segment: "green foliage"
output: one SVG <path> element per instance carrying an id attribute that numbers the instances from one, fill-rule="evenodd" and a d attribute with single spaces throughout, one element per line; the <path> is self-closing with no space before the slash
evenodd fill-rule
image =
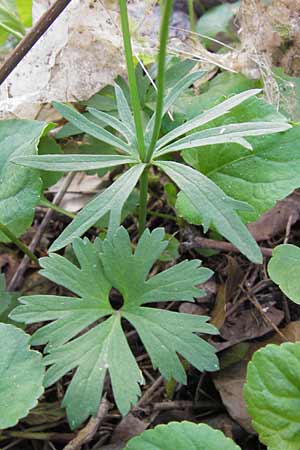
<path id="1" fill-rule="evenodd" d="M 253 211 L 241 212 L 240 216 L 247 222 L 256 220 L 264 212 L 274 206 L 276 201 L 285 197 L 300 185 L 300 154 L 298 146 L 300 134 L 300 127 L 296 126 L 286 132 L 274 135 L 249 137 L 247 140 L 251 143 L 253 150 L 249 151 L 241 146 L 234 143 L 226 144 L 221 144 L 187 150 L 182 153 L 186 162 L 208 177 L 215 183 L 229 196 L 237 200 L 246 202 L 253 207 Z M 235 107 L 223 117 L 210 123 L 214 127 L 226 126 L 232 122 L 249 123 L 255 124 L 257 120 L 262 120 L 271 124 L 275 121 L 285 121 L 284 116 L 277 112 L 274 107 L 257 98 L 250 98 L 243 103 Z M 183 195 L 179 194 L 177 205 L 180 214 L 192 223 L 201 223 L 202 218 L 192 206 L 186 200 Z"/>
<path id="2" fill-rule="evenodd" d="M 224 34 L 228 38 L 235 40 L 234 35 L 230 28 L 230 23 L 234 16 L 238 12 L 240 5 L 240 1 L 233 3 L 224 3 L 209 9 L 207 12 L 205 12 L 197 22 L 196 31 L 202 35 L 212 38 L 216 38 L 218 33 L 222 33 L 224 39 Z M 201 36 L 201 40 L 206 47 L 209 47 L 212 41 Z"/>
<path id="3" fill-rule="evenodd" d="M 252 422 L 255 429 L 259 434 L 261 442 L 267 446 L 269 450 L 299 450 L 300 444 L 300 344 L 296 343 L 286 343 L 279 346 L 271 344 L 256 352 L 248 366 L 247 375 L 247 382 L 244 391 L 245 398 L 248 410 L 252 418 Z"/>
<path id="4" fill-rule="evenodd" d="M 177 353 L 200 370 L 216 370 L 218 366 L 214 348 L 194 333 L 207 333 L 214 334 L 218 331 L 206 322 L 208 318 L 203 316 L 195 316 L 146 307 L 147 303 L 166 301 L 190 301 L 204 293 L 196 286 L 208 279 L 212 273 L 209 269 L 201 268 L 201 262 L 197 260 L 183 262 L 148 279 L 148 274 L 155 261 L 167 247 L 168 241 L 163 241 L 164 229 L 157 229 L 151 233 L 146 229 L 133 254 L 128 233 L 124 228 L 119 228 L 114 234 L 102 241 L 98 240 L 93 244 L 86 239 L 75 239 L 72 245 L 80 268 L 56 253 L 41 259 L 42 275 L 72 291 L 78 298 L 39 295 L 20 298 L 22 306 L 18 306 L 11 315 L 14 320 L 29 323 L 52 321 L 35 332 L 32 338 L 32 344 L 37 345 L 47 344 L 45 364 L 50 365 L 45 378 L 45 385 L 50 386 L 70 370 L 78 368 L 68 388 L 63 402 L 72 428 L 79 426 L 90 414 L 95 415 L 101 398 L 105 374 L 109 372 L 116 402 L 122 414 L 126 414 L 138 398 L 143 378 L 125 337 L 121 323 L 125 318 L 137 331 L 150 357 L 154 368 L 158 368 L 165 378 L 172 378 L 186 384 L 186 375 Z M 117 289 L 123 295 L 124 305 L 118 310 L 112 308 L 109 299 L 111 288 Z"/>
<path id="5" fill-rule="evenodd" d="M 18 120 L 2 120 L 0 123 L 0 141 L 1 145 L 0 162 L 0 222 L 8 227 L 15 235 L 21 235 L 31 223 L 33 218 L 35 206 L 38 204 L 42 188 L 42 183 L 39 175 L 39 171 L 33 170 L 27 167 L 18 166 L 12 163 L 11 159 L 20 156 L 37 155 L 37 148 L 40 138 L 48 129 L 45 123 L 36 121 Z M 0 240 L 5 242 L 7 239 L 4 235 L 0 233 Z"/>
<path id="6" fill-rule="evenodd" d="M 36 404 L 38 399 L 43 394 L 43 385 L 44 369 L 41 354 L 35 351 L 29 350 L 29 342 L 30 336 L 26 334 L 21 330 L 11 325 L 0 323 L 0 424 L 0 428 L 3 429 L 16 425 L 20 418 L 25 417 L 28 413 Z"/>
<path id="7" fill-rule="evenodd" d="M 0 44 L 3 44 L 5 42 L 9 35 L 13 35 L 15 37 L 19 40 L 22 39 L 25 34 L 25 28 L 31 26 L 32 18 L 31 12 L 32 8 L 32 0 L 0 0 Z"/>
<path id="8" fill-rule="evenodd" d="M 192 450 L 240 450 L 240 447 L 235 444 L 232 440 L 224 436 L 224 434 L 220 431 L 215 430 L 206 424 L 196 424 L 189 422 L 182 422 L 180 423 L 172 422 L 167 425 L 160 425 L 151 430 L 144 431 L 141 435 L 130 440 L 125 449 L 126 450 Z"/>
<path id="9" fill-rule="evenodd" d="M 300 249 L 294 245 L 288 244 L 278 245 L 273 251 L 268 266 L 268 273 L 271 279 L 277 284 L 287 297 L 296 303 L 300 304 Z"/>
<path id="10" fill-rule="evenodd" d="M 12 324 L 21 328 L 23 328 L 23 325 L 15 322 L 10 319 L 9 320 L 9 315 L 12 310 L 17 306 L 18 302 L 17 300 L 19 296 L 19 294 L 15 292 L 7 292 L 6 289 L 6 283 L 5 276 L 4 274 L 0 274 L 0 323 L 5 323 Z"/>
<path id="11" fill-rule="evenodd" d="M 199 127 L 219 118 L 248 99 L 256 95 L 258 90 L 251 90 L 239 94 L 198 115 L 160 138 L 155 145 L 151 162 L 170 175 L 172 166 L 172 178 L 179 188 L 185 191 L 202 216 L 205 230 L 211 223 L 250 259 L 255 262 L 261 262 L 261 256 L 258 247 L 235 212 L 236 209 L 244 209 L 248 206 L 231 200 L 207 178 L 196 171 L 181 164 L 160 161 L 161 157 L 168 153 L 180 151 L 195 145 L 204 145 L 223 142 L 237 143 L 249 152 L 250 144 L 245 140 L 244 136 L 278 132 L 291 128 L 281 116 L 275 121 L 250 122 L 238 123 L 223 127 L 218 126 L 198 133 Z M 52 251 L 60 249 L 82 234 L 106 213 L 110 212 L 111 218 L 110 228 L 112 232 L 120 223 L 121 211 L 126 200 L 138 181 L 144 170 L 145 166 L 139 155 L 140 150 L 137 144 L 132 114 L 124 92 L 117 85 L 115 91 L 120 119 L 103 112 L 92 111 L 107 123 L 123 137 L 121 138 L 91 121 L 68 106 L 55 104 L 56 108 L 76 127 L 109 145 L 114 145 L 121 155 L 46 155 L 14 158 L 15 163 L 46 170 L 62 171 L 69 170 L 88 170 L 131 163 L 132 167 L 124 174 L 106 191 L 102 193 L 84 208 L 51 247 Z M 165 114 L 183 91 L 198 78 L 202 76 L 202 72 L 193 72 L 178 81 L 165 97 L 162 114 Z M 155 122 L 155 113 L 146 125 L 144 135 L 146 146 L 150 144 Z M 182 177 L 187 178 L 191 177 L 200 185 L 192 189 L 188 180 L 182 183 Z M 228 226 L 222 221 L 224 216 L 229 219 Z M 188 136 L 181 138 L 188 133 L 193 133 Z M 221 205 L 222 213 L 218 211 Z M 173 171 L 176 166 L 176 175 Z"/>

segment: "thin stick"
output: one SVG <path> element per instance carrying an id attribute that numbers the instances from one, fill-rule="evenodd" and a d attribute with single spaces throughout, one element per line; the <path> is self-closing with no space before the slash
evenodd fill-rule
<path id="1" fill-rule="evenodd" d="M 18 287 L 22 280 L 24 274 L 27 268 L 30 258 L 26 255 L 21 262 L 18 268 L 10 282 L 7 289 L 9 291 L 15 291 Z M 41 239 L 42 236 L 46 229 L 46 228 L 54 213 L 53 209 L 49 209 L 45 215 L 43 220 L 40 225 L 29 247 L 30 251 L 34 252 Z M 56 195 L 54 199 L 53 204 L 59 204 L 65 194 L 75 175 L 75 173 L 69 173 L 66 178 L 60 190 Z"/>
<path id="2" fill-rule="evenodd" d="M 33 261 L 38 264 L 38 258 L 32 253 L 30 249 L 17 238 L 14 233 L 11 232 L 4 224 L 0 223 L 0 231 L 16 245 L 19 249 Z"/>
<path id="3" fill-rule="evenodd" d="M 84 428 L 80 430 L 78 434 L 75 438 L 71 440 L 67 446 L 65 446 L 63 450 L 74 450 L 81 449 L 83 445 L 91 441 L 96 433 L 100 425 L 103 421 L 107 414 L 111 405 L 107 399 L 104 396 L 99 407 L 98 412 L 96 417 L 92 417 Z"/>
<path id="4" fill-rule="evenodd" d="M 185 242 L 182 244 L 185 249 L 201 248 L 206 249 L 212 249 L 224 251 L 229 252 L 240 253 L 240 250 L 233 245 L 227 242 L 203 238 L 199 237 L 195 237 L 191 242 Z M 272 248 L 260 247 L 261 252 L 264 256 L 271 257 L 272 255 Z"/>
<path id="5" fill-rule="evenodd" d="M 52 24 L 68 5 L 72 0 L 57 0 L 42 16 L 39 20 L 34 26 L 16 47 L 10 56 L 4 63 L 0 69 L 0 85 L 1 85 L 26 55 L 36 43 L 44 34 Z"/>

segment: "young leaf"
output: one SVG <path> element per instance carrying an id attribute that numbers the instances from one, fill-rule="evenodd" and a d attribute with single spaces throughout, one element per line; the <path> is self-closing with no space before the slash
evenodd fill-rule
<path id="1" fill-rule="evenodd" d="M 104 142 L 117 148 L 123 152 L 130 154 L 130 150 L 128 145 L 122 140 L 105 129 L 91 121 L 81 114 L 74 109 L 66 105 L 57 102 L 53 102 L 53 105 L 57 111 L 61 114 L 72 124 L 77 128 L 86 133 Z"/>
<path id="2" fill-rule="evenodd" d="M 20 298 L 22 305 L 17 307 L 10 316 L 16 320 L 28 323 L 52 321 L 34 333 L 32 340 L 33 345 L 42 345 L 47 343 L 45 363 L 51 366 L 46 373 L 45 385 L 49 386 L 71 370 L 77 369 L 67 391 L 63 402 L 72 428 L 79 426 L 88 416 L 96 414 L 101 398 L 105 376 L 109 372 L 116 403 L 122 414 L 126 414 L 139 395 L 143 378 L 122 330 L 122 319 L 126 319 L 136 327 L 154 365 L 159 368 L 164 376 L 171 377 L 181 382 L 186 382 L 186 375 L 177 353 L 183 356 L 200 370 L 215 370 L 219 367 L 214 348 L 194 333 L 216 334 L 217 330 L 206 322 L 208 318 L 149 308 L 141 305 L 150 302 L 192 300 L 203 293 L 196 286 L 208 279 L 212 273 L 207 269 L 202 269 L 200 261 L 184 262 L 153 277 L 148 279 L 149 270 L 169 243 L 163 240 L 164 230 L 145 231 L 133 254 L 128 232 L 120 227 L 115 234 L 111 234 L 104 242 L 97 240 L 93 245 L 86 239 L 76 239 L 72 244 L 79 266 L 56 254 L 40 260 L 43 275 L 51 280 L 63 285 L 79 297 L 63 297 L 40 295 Z M 110 305 L 109 295 L 111 288 L 118 289 L 123 296 L 123 306 L 117 310 Z"/>
<path id="3" fill-rule="evenodd" d="M 300 304 L 300 248 L 289 244 L 285 244 L 277 246 L 273 249 L 272 256 L 268 265 L 268 273 L 271 279 L 277 284 L 287 297 L 296 303 Z"/>
<path id="4" fill-rule="evenodd" d="M 132 112 L 126 99 L 126 97 L 123 91 L 120 86 L 116 84 L 115 87 L 115 91 L 117 106 L 119 116 L 121 120 L 131 131 L 133 135 L 134 137 L 135 135 L 135 126 Z"/>
<path id="5" fill-rule="evenodd" d="M 299 450 L 300 422 L 300 344 L 296 343 L 285 343 L 279 346 L 271 344 L 256 352 L 248 366 L 247 375 L 247 381 L 244 390 L 244 394 L 248 410 L 252 418 L 252 425 L 259 434 L 260 441 L 266 445 L 269 450 Z"/>
<path id="6" fill-rule="evenodd" d="M 22 120 L 4 120 L 0 122 L 0 141 L 2 149 L 0 153 L 0 222 L 7 226 L 15 235 L 21 235 L 31 223 L 33 218 L 35 206 L 38 204 L 42 188 L 42 184 L 38 171 L 16 165 L 11 163 L 11 159 L 21 156 L 37 155 L 37 148 L 40 138 L 46 129 L 47 125 L 43 122 Z M 0 233 L 0 240 L 5 242 L 7 239 L 4 235 Z"/>
<path id="7" fill-rule="evenodd" d="M 129 441 L 125 449 L 126 450 L 192 450 L 242 450 L 231 439 L 226 437 L 221 431 L 216 430 L 205 424 L 197 424 L 185 421 L 180 423 L 172 422 L 166 425 L 160 425 L 151 430 L 146 430 L 139 436 L 135 437 Z"/>
<path id="8" fill-rule="evenodd" d="M 158 161 L 154 163 L 159 167 L 173 180 L 186 196 L 201 217 L 204 230 L 205 232 L 212 223 L 219 232 L 230 241 L 244 254 L 253 262 L 258 263 L 262 263 L 262 256 L 259 248 L 255 241 L 235 211 L 247 208 L 247 204 L 235 200 L 229 197 L 215 184 L 205 176 L 191 168 L 178 163 L 167 161 Z"/>
<path id="9" fill-rule="evenodd" d="M 4 324 L 0 324 L 0 428 L 5 429 L 16 425 L 20 418 L 27 416 L 28 412 L 37 404 L 37 400 L 43 394 L 43 385 L 44 369 L 41 354 L 35 351 L 29 350 L 29 342 L 30 336 L 26 334 L 21 330 L 11 325 Z"/>
<path id="10" fill-rule="evenodd" d="M 72 242 L 73 239 L 80 236 L 92 226 L 107 213 L 110 212 L 110 222 L 109 227 L 111 231 L 115 230 L 120 224 L 122 209 L 127 199 L 137 183 L 144 169 L 145 165 L 143 164 L 137 164 L 131 168 L 117 179 L 111 186 L 97 196 L 83 208 L 73 221 L 65 229 L 51 246 L 49 250 L 52 251 L 56 251 Z"/>
<path id="11" fill-rule="evenodd" d="M 137 163 L 138 161 L 129 157 L 121 155 L 84 155 L 78 154 L 64 155 L 50 155 L 27 156 L 19 157 L 11 160 L 13 163 L 28 167 L 49 171 L 60 171 L 64 172 L 69 171 L 79 171 L 92 170 L 117 166 L 119 165 Z"/>

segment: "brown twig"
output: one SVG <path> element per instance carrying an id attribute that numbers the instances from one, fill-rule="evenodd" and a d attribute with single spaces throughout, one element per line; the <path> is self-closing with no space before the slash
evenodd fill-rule
<path id="1" fill-rule="evenodd" d="M 78 435 L 73 439 L 69 443 L 63 450 L 76 450 L 81 448 L 85 444 L 91 441 L 96 433 L 100 425 L 103 421 L 107 414 L 111 405 L 107 399 L 103 397 L 96 417 L 92 417 L 87 424 L 83 429 L 79 431 Z"/>
<path id="2" fill-rule="evenodd" d="M 10 282 L 7 289 L 9 291 L 13 291 L 17 290 L 23 278 L 25 272 L 30 261 L 30 258 L 26 255 L 25 255 Z M 29 247 L 30 250 L 33 254 L 35 250 L 40 241 L 45 230 L 54 213 L 50 208 L 45 215 Z M 54 198 L 53 203 L 57 205 L 60 203 L 75 175 L 76 174 L 71 172 L 67 176 L 59 191 Z"/>
<path id="3" fill-rule="evenodd" d="M 9 57 L 4 63 L 0 69 L 0 86 L 36 43 L 44 34 L 52 24 L 72 0 L 57 0 L 42 16 L 39 20 L 22 40 L 14 50 Z"/>
<path id="4" fill-rule="evenodd" d="M 196 237 L 191 241 L 182 243 L 183 247 L 188 250 L 194 248 L 213 249 L 228 252 L 240 253 L 240 250 L 233 245 L 229 243 L 224 241 L 219 241 L 200 237 Z M 268 257 L 272 257 L 272 248 L 260 247 L 260 249 L 263 255 Z"/>

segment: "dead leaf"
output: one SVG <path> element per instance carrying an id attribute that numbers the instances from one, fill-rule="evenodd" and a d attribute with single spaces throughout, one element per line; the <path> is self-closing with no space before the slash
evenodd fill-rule
<path id="1" fill-rule="evenodd" d="M 117 444 L 121 442 L 126 442 L 130 439 L 140 434 L 147 429 L 149 423 L 147 423 L 134 416 L 131 412 L 129 414 L 122 418 L 121 422 L 117 426 L 114 431 L 111 438 L 111 444 Z"/>
<path id="2" fill-rule="evenodd" d="M 241 361 L 217 373 L 213 378 L 214 383 L 230 416 L 245 429 L 248 433 L 254 433 L 251 423 L 251 419 L 247 411 L 243 395 L 243 390 L 246 378 L 247 362 Z"/>
<path id="3" fill-rule="evenodd" d="M 277 202 L 276 206 L 261 216 L 261 218 L 257 221 L 248 225 L 248 229 L 257 241 L 267 240 L 285 231 L 289 220 L 291 225 L 297 222 L 300 216 L 300 196 L 298 193 L 294 193 L 282 200 Z"/>
<path id="4" fill-rule="evenodd" d="M 231 343 L 231 345 L 263 336 L 274 330 L 271 324 L 265 321 L 259 311 L 255 309 L 250 310 L 244 310 L 232 316 L 230 316 L 221 329 L 220 332 L 221 337 L 225 339 Z M 284 312 L 272 306 L 269 306 L 264 309 L 265 314 L 269 321 L 278 326 L 284 317 Z M 217 346 L 220 351 L 222 348 L 222 342 L 219 349 L 218 343 Z"/>

